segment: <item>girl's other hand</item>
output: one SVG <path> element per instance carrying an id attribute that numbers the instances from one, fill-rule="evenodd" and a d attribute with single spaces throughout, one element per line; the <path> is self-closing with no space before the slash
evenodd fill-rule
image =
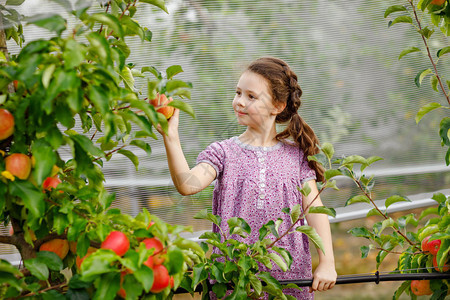
<path id="1" fill-rule="evenodd" d="M 325 291 L 330 289 L 333 288 L 336 282 L 337 274 L 335 270 L 334 264 L 330 264 L 320 263 L 319 264 L 316 268 L 313 275 L 313 282 L 311 287 L 310 288 L 310 293 L 313 291 Z"/>
<path id="2" fill-rule="evenodd" d="M 159 123 L 156 128 L 157 130 L 164 138 L 171 137 L 178 135 L 179 117 L 180 110 L 176 108 L 175 108 L 174 112 L 172 116 L 168 121 L 168 132 L 166 136 L 166 134 L 162 129 L 160 125 Z"/>

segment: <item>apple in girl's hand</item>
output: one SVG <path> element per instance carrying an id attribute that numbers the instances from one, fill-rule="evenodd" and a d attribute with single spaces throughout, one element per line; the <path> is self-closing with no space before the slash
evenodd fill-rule
<path id="1" fill-rule="evenodd" d="M 169 99 L 165 94 L 161 94 L 157 93 L 156 98 L 150 100 L 149 103 L 154 106 L 157 112 L 161 113 L 168 119 L 173 115 L 174 111 L 174 107 L 166 105 L 174 100 L 170 97 Z"/>
<path id="2" fill-rule="evenodd" d="M 23 180 L 27 179 L 31 171 L 31 160 L 27 155 L 20 153 L 14 153 L 5 158 L 5 167 L 6 171 L 8 171 L 13 175 Z"/>
<path id="3" fill-rule="evenodd" d="M 0 109 L 0 140 L 3 140 L 7 138 L 13 134 L 14 130 L 14 117 L 8 110 L 4 109 Z"/>
<path id="4" fill-rule="evenodd" d="M 106 249 L 110 249 L 114 251 L 117 255 L 122 256 L 127 252 L 130 246 L 129 240 L 125 234 L 119 231 L 112 231 L 101 244 L 101 248 Z"/>

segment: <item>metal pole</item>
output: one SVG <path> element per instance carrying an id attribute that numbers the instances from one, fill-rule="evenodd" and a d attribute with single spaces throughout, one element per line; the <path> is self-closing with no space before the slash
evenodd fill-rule
<path id="1" fill-rule="evenodd" d="M 380 274 L 377 272 L 372 275 L 356 275 L 358 274 L 350 275 L 338 276 L 336 284 L 352 284 L 359 283 L 374 282 L 377 284 L 382 281 L 396 281 L 419 280 L 444 279 L 450 279 L 450 273 L 429 273 L 387 274 Z M 300 287 L 312 286 L 313 279 L 302 279 L 300 280 L 280 280 L 279 282 L 283 285 L 293 283 Z M 176 294 L 183 293 L 190 293 L 183 288 L 178 288 L 174 293 Z M 194 292 L 202 292 L 202 286 L 198 285 Z M 211 291 L 209 281 L 208 283 L 208 289 Z"/>

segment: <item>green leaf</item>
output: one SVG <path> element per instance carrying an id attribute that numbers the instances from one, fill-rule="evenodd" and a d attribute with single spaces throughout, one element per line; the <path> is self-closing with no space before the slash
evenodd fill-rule
<path id="1" fill-rule="evenodd" d="M 40 251 L 36 254 L 38 259 L 38 260 L 43 263 L 51 270 L 57 271 L 61 271 L 63 268 L 63 263 L 60 257 L 53 252 L 47 251 Z"/>
<path id="2" fill-rule="evenodd" d="M 311 189 L 308 182 L 305 182 L 302 186 L 302 188 L 298 190 L 303 194 L 301 195 L 308 196 L 310 194 L 311 190 Z"/>
<path id="3" fill-rule="evenodd" d="M 262 290 L 262 285 L 260 280 L 252 273 L 249 274 L 249 279 L 251 286 L 257 294 L 261 294 Z"/>
<path id="4" fill-rule="evenodd" d="M 154 67 L 150 67 L 146 66 L 148 67 L 144 67 L 141 69 L 141 73 L 148 72 L 152 73 L 156 78 L 161 79 L 162 79 L 162 76 L 160 72 Z"/>
<path id="5" fill-rule="evenodd" d="M 25 205 L 32 217 L 37 219 L 43 217 L 45 210 L 44 195 L 41 190 L 38 190 L 31 182 L 27 181 L 14 181 L 10 183 L 10 191 L 11 195 L 19 197 L 23 201 Z"/>
<path id="6" fill-rule="evenodd" d="M 383 158 L 376 156 L 372 156 L 368 158 L 367 157 L 367 161 L 366 159 L 368 165 L 370 165 L 375 162 L 378 161 L 383 160 Z"/>
<path id="7" fill-rule="evenodd" d="M 55 290 L 50 290 L 41 294 L 43 300 L 66 300 L 66 297 L 62 294 L 58 292 Z"/>
<path id="8" fill-rule="evenodd" d="M 447 198 L 446 197 L 443 193 L 436 193 L 430 198 L 432 199 L 439 203 L 440 204 L 445 202 Z"/>
<path id="9" fill-rule="evenodd" d="M 167 9 L 165 5 L 165 1 L 163 0 L 140 0 L 140 2 L 147 3 L 155 6 L 161 9 L 167 13 L 168 13 Z"/>
<path id="10" fill-rule="evenodd" d="M 208 213 L 206 209 L 199 211 L 194 217 L 194 219 L 205 219 L 210 221 L 220 227 L 221 223 L 222 220 L 220 216 L 211 214 L 212 213 Z"/>
<path id="11" fill-rule="evenodd" d="M 193 289 L 201 282 L 207 279 L 208 277 L 208 273 L 205 268 L 205 264 L 203 263 L 196 265 L 193 268 L 193 284 L 192 282 Z"/>
<path id="12" fill-rule="evenodd" d="M 361 258 L 366 258 L 368 255 L 370 251 L 370 247 L 368 246 L 361 246 L 360 248 L 361 254 Z"/>
<path id="13" fill-rule="evenodd" d="M 412 24 L 412 18 L 409 16 L 400 16 L 391 21 L 388 23 L 388 27 L 390 27 L 394 25 L 394 24 L 401 23 L 408 23 Z"/>
<path id="14" fill-rule="evenodd" d="M 445 47 L 437 51 L 437 57 L 439 57 L 440 59 L 441 56 L 450 52 L 450 46 L 446 46 L 448 47 Z"/>
<path id="15" fill-rule="evenodd" d="M 432 74 L 432 70 L 430 69 L 426 69 L 421 71 L 416 75 L 415 79 L 415 83 L 417 87 L 420 87 L 423 80 L 427 75 Z"/>
<path id="16" fill-rule="evenodd" d="M 381 233 L 385 228 L 390 227 L 395 227 L 395 222 L 392 218 L 388 218 L 390 219 L 387 219 L 382 222 L 382 226 L 378 233 L 376 234 L 381 234 Z"/>
<path id="17" fill-rule="evenodd" d="M 218 298 L 218 299 L 222 299 L 226 294 L 227 290 L 227 285 L 224 283 L 214 283 L 213 287 L 212 285 L 212 290 Z M 255 275 L 251 274 L 249 275 L 253 275 L 253 276 Z"/>
<path id="18" fill-rule="evenodd" d="M 301 214 L 301 205 L 299 204 L 295 204 L 291 209 L 290 217 L 292 224 L 296 223 L 297 222 L 299 217 Z"/>
<path id="19" fill-rule="evenodd" d="M 440 125 L 439 135 L 440 135 L 442 141 L 441 142 L 442 145 L 450 146 L 450 117 L 446 117 L 441 120 Z"/>
<path id="20" fill-rule="evenodd" d="M 118 151 L 116 152 L 120 154 L 121 154 L 127 157 L 134 165 L 136 169 L 137 170 L 138 170 L 139 164 L 139 160 L 137 156 L 132 152 L 128 150 L 122 149 Z"/>
<path id="21" fill-rule="evenodd" d="M 132 145 L 136 146 L 140 148 L 146 152 L 148 156 L 151 156 L 151 146 L 147 143 L 141 140 L 134 140 L 130 142 L 130 145 Z"/>
<path id="22" fill-rule="evenodd" d="M 7 0 L 5 4 L 5 5 L 18 6 L 22 4 L 25 0 Z"/>
<path id="23" fill-rule="evenodd" d="M 398 300 L 403 293 L 405 291 L 410 288 L 411 283 L 409 282 L 411 281 L 404 281 L 398 288 L 395 292 L 393 296 L 393 300 Z"/>
<path id="24" fill-rule="evenodd" d="M 79 134 L 72 134 L 74 135 L 70 135 L 70 138 L 78 144 L 85 152 L 94 156 L 103 157 L 104 157 L 104 155 L 103 151 L 95 146 L 93 142 L 87 137 L 83 135 Z"/>
<path id="25" fill-rule="evenodd" d="M 420 30 L 417 31 L 421 34 L 421 35 L 427 39 L 429 39 L 434 32 L 434 30 L 431 30 L 427 27 L 424 28 Z"/>
<path id="26" fill-rule="evenodd" d="M 418 124 L 425 114 L 426 114 L 433 110 L 438 108 L 443 107 L 441 104 L 434 102 L 433 103 L 429 103 L 421 107 L 417 114 L 415 118 L 416 123 Z"/>
<path id="27" fill-rule="evenodd" d="M 326 207 L 324 206 L 311 206 L 309 209 L 308 213 L 316 213 L 325 214 L 334 217 L 336 217 L 336 213 L 335 209 Z"/>
<path id="28" fill-rule="evenodd" d="M 416 52 L 420 52 L 421 50 L 419 48 L 415 47 L 411 47 L 409 48 L 408 48 L 402 51 L 399 56 L 398 59 L 399 60 L 406 55 L 410 53 Z"/>
<path id="29" fill-rule="evenodd" d="M 120 73 L 120 77 L 123 81 L 126 87 L 127 88 L 132 91 L 134 90 L 134 88 L 135 80 L 131 71 L 127 66 L 125 66 Z"/>
<path id="30" fill-rule="evenodd" d="M 170 94 L 169 95 L 173 94 L 171 92 L 181 88 L 192 88 L 192 84 L 186 82 L 181 80 L 169 80 L 166 84 L 166 92 Z"/>
<path id="31" fill-rule="evenodd" d="M 388 7 L 385 12 L 384 17 L 385 18 L 391 14 L 392 13 L 402 11 L 406 11 L 406 10 L 405 6 L 401 5 L 395 5 Z"/>
<path id="32" fill-rule="evenodd" d="M 166 78 L 170 80 L 171 79 L 177 74 L 178 74 L 184 71 L 180 65 L 172 65 L 166 69 Z"/>
<path id="33" fill-rule="evenodd" d="M 172 274 L 178 273 L 182 271 L 184 259 L 183 252 L 179 249 L 175 247 L 170 247 L 167 255 L 168 257 L 168 265 L 167 265 L 169 273 Z"/>
<path id="34" fill-rule="evenodd" d="M 66 28 L 67 26 L 67 21 L 59 15 L 57 14 L 38 14 L 40 15 L 35 15 L 29 20 L 28 21 L 29 24 L 33 24 L 40 27 L 44 28 L 50 31 L 55 32 L 59 37 Z"/>
<path id="35" fill-rule="evenodd" d="M 430 83 L 434 91 L 439 92 L 438 87 L 438 80 L 437 76 L 434 75 L 430 77 Z"/>
<path id="36" fill-rule="evenodd" d="M 332 159 L 333 156 L 335 151 L 333 145 L 330 143 L 323 143 L 321 147 L 322 152 L 330 159 Z"/>
<path id="37" fill-rule="evenodd" d="M 38 139 L 33 142 L 32 148 L 32 153 L 36 163 L 33 169 L 33 176 L 37 184 L 41 185 L 44 180 L 51 175 L 52 168 L 56 163 L 57 157 L 50 144 L 43 139 Z"/>
<path id="38" fill-rule="evenodd" d="M 326 170 L 324 174 L 326 180 L 328 180 L 336 176 L 341 176 L 342 174 L 343 173 L 339 170 L 335 169 L 328 169 L 330 170 Z"/>
<path id="39" fill-rule="evenodd" d="M 94 103 L 95 107 L 99 110 L 102 115 L 106 114 L 109 110 L 109 92 L 104 89 L 101 87 L 93 85 L 91 85 L 90 84 L 88 94 L 89 92 L 89 99 Z"/>
<path id="40" fill-rule="evenodd" d="M 26 268 L 30 271 L 31 274 L 40 280 L 47 280 L 49 276 L 49 270 L 46 264 L 39 259 L 38 258 L 34 258 L 32 259 L 24 260 L 24 264 Z"/>
<path id="41" fill-rule="evenodd" d="M 286 272 L 287 270 L 287 266 L 286 262 L 284 262 L 282 258 L 277 254 L 272 252 L 269 252 L 267 255 L 270 259 L 276 263 L 281 269 L 282 271 Z"/>
<path id="42" fill-rule="evenodd" d="M 345 206 L 351 205 L 352 204 L 361 202 L 366 203 L 370 203 L 370 201 L 368 197 L 364 195 L 357 195 L 347 200 L 347 203 L 346 201 Z"/>
<path id="43" fill-rule="evenodd" d="M 346 165 L 350 164 L 357 163 L 364 165 L 367 165 L 367 161 L 364 157 L 357 155 L 351 155 L 349 156 L 344 158 L 342 162 L 342 165 Z"/>
<path id="44" fill-rule="evenodd" d="M 56 65 L 54 64 L 52 64 L 45 68 L 45 69 L 43 73 L 42 74 L 42 83 L 45 88 L 48 88 L 50 81 L 56 67 Z"/>
<path id="45" fill-rule="evenodd" d="M 383 216 L 383 214 L 375 208 L 371 208 L 373 209 L 369 210 L 366 216 L 366 217 L 375 216 Z"/>
<path id="46" fill-rule="evenodd" d="M 325 253 L 324 250 L 323 242 L 321 238 L 313 227 L 305 225 L 304 225 L 297 227 L 295 230 L 299 232 L 301 232 L 307 235 L 312 242 L 314 243 L 315 247 L 319 249 L 324 253 Z"/>
<path id="47" fill-rule="evenodd" d="M 117 268 L 111 264 L 116 261 L 118 261 L 120 257 L 111 250 L 104 249 L 100 249 L 85 258 L 81 267 L 81 276 L 82 274 L 81 280 L 87 282 L 93 280 L 100 275 L 105 273 L 116 272 Z"/>
<path id="48" fill-rule="evenodd" d="M 356 227 L 351 229 L 347 232 L 349 233 L 355 237 L 363 237 L 369 239 L 370 239 L 374 236 L 373 235 L 367 228 L 363 227 Z"/>
<path id="49" fill-rule="evenodd" d="M 398 195 L 395 195 L 388 197 L 385 202 L 385 204 L 386 208 L 387 208 L 394 203 L 404 201 L 411 202 L 410 200 L 404 197 Z"/>
<path id="50" fill-rule="evenodd" d="M 195 117 L 195 113 L 191 106 L 187 103 L 183 101 L 179 100 L 174 100 L 169 103 L 168 102 L 168 106 L 171 106 L 179 109 L 187 113 L 193 117 L 194 119 Z"/>
<path id="51" fill-rule="evenodd" d="M 154 275 L 153 270 L 147 267 L 147 266 L 143 266 L 137 270 L 134 274 L 135 278 L 143 285 L 145 291 L 148 292 L 151 288 L 153 284 L 154 280 Z"/>
<path id="52" fill-rule="evenodd" d="M 116 272 L 107 273 L 102 275 L 99 280 L 95 281 L 95 294 L 93 300 L 113 299 L 120 288 L 120 273 Z"/>
<path id="53" fill-rule="evenodd" d="M 115 35 L 116 33 L 120 39 L 123 39 L 124 32 L 122 26 L 120 22 L 114 15 L 107 13 L 97 13 L 90 15 L 87 20 L 89 22 L 93 23 L 98 22 L 109 27 L 110 29 L 114 31 Z"/>

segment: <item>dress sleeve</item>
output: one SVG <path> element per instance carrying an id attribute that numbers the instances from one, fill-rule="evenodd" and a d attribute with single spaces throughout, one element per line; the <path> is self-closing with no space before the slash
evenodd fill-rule
<path id="1" fill-rule="evenodd" d="M 220 176 L 219 175 L 223 170 L 223 165 L 225 156 L 225 152 L 223 148 L 219 142 L 215 142 L 211 144 L 204 150 L 198 155 L 196 162 L 198 164 L 203 162 L 206 163 L 210 164 L 216 171 L 216 178 Z"/>
<path id="2" fill-rule="evenodd" d="M 300 180 L 301 184 L 310 180 L 317 179 L 316 174 L 314 170 L 310 168 L 309 164 L 308 166 L 308 161 L 306 156 L 303 151 L 300 151 Z"/>

